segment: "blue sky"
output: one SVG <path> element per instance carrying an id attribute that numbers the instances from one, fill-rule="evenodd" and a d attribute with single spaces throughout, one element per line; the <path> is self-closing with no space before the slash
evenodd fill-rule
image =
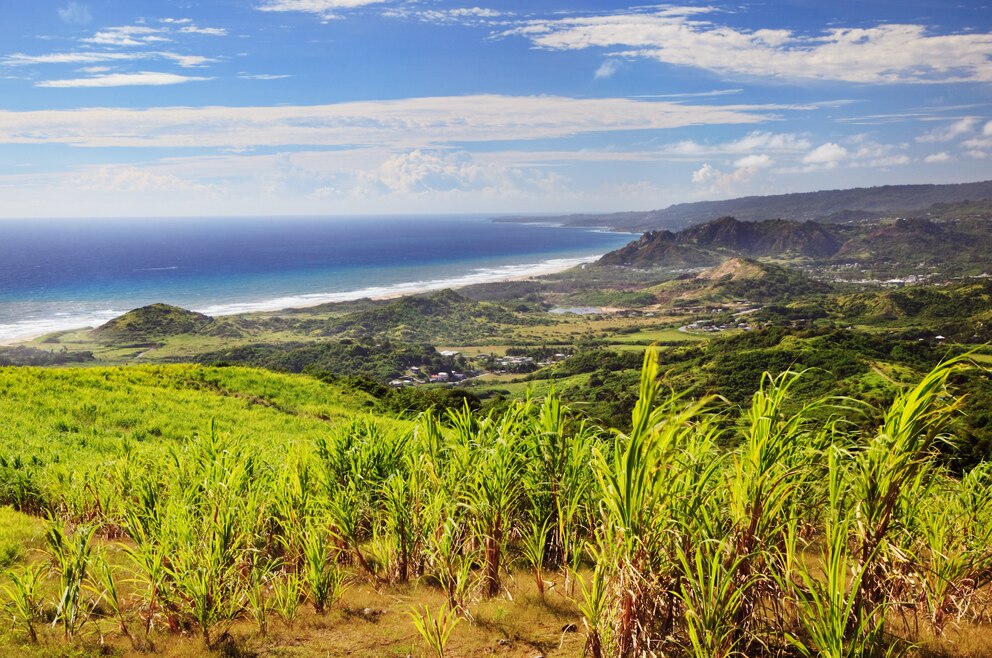
<path id="1" fill-rule="evenodd" d="M 656 5 L 598 1 L 457 3 L 429 0 L 68 0 L 60 2 L 13 0 L 0 24 L 0 217 L 572 212 L 650 209 L 686 201 L 883 184 L 964 182 L 992 178 L 992 12 L 986 4 L 914 0 L 824 3 L 804 0 Z"/>

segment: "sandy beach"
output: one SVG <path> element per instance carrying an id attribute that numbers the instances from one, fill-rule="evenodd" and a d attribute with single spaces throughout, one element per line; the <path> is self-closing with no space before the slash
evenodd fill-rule
<path id="1" fill-rule="evenodd" d="M 556 259 L 533 264 L 507 266 L 451 278 L 412 282 L 386 286 L 331 293 L 321 293 L 282 297 L 254 302 L 223 304 L 190 309 L 213 317 L 255 313 L 271 313 L 312 307 L 330 303 L 352 301 L 365 298 L 376 300 L 392 299 L 446 289 L 457 289 L 478 284 L 528 280 L 556 273 L 597 260 L 599 256 Z M 95 325 L 57 326 L 54 323 L 43 330 L 31 330 L 26 327 L 24 333 L 16 333 L 16 325 L 0 325 L 0 331 L 9 335 L 0 335 L 0 346 L 11 346 L 28 343 L 56 332 L 79 331 Z M 116 316 L 133 309 L 122 309 Z"/>

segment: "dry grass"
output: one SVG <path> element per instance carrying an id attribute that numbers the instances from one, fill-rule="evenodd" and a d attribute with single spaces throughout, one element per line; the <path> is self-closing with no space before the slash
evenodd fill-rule
<path id="1" fill-rule="evenodd" d="M 274 619 L 267 637 L 260 636 L 252 622 L 240 621 L 228 628 L 213 652 L 207 650 L 196 632 L 174 633 L 157 628 L 152 634 L 153 650 L 137 652 L 119 632 L 113 620 L 91 620 L 76 643 L 64 643 L 59 629 L 39 628 L 40 644 L 28 645 L 26 637 L 6 626 L 0 628 L 0 658 L 27 658 L 55 656 L 91 656 L 112 655 L 135 658 L 153 655 L 171 658 L 209 656 L 299 657 L 303 658 L 349 656 L 376 658 L 431 655 L 407 614 L 413 607 L 426 606 L 436 611 L 446 599 L 443 592 L 427 585 L 415 584 L 375 588 L 365 580 L 353 575 L 343 596 L 323 617 L 306 605 L 292 626 Z M 454 657 L 495 656 L 527 658 L 581 655 L 584 641 L 580 611 L 572 601 L 555 592 L 563 585 L 558 581 L 543 598 L 538 595 L 529 574 L 521 571 L 505 583 L 507 589 L 497 598 L 477 601 L 470 607 L 471 621 L 460 623 L 454 630 L 445 655 Z"/>

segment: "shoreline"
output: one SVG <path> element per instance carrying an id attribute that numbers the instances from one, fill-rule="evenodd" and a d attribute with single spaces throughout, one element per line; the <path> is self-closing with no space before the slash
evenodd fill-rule
<path id="1" fill-rule="evenodd" d="M 522 281 L 557 273 L 598 260 L 603 254 L 583 257 L 550 259 L 546 261 L 516 265 L 509 265 L 449 278 L 409 282 L 331 293 L 317 293 L 279 297 L 262 301 L 219 304 L 189 309 L 213 317 L 262 313 L 275 313 L 310 308 L 326 304 L 353 301 L 366 298 L 374 300 L 389 300 L 446 289 L 459 289 L 478 284 Z M 52 327 L 44 331 L 30 331 L 9 337 L 0 337 L 0 347 L 9 347 L 28 344 L 40 338 L 56 333 L 81 331 L 93 325 Z M 133 309 L 129 308 L 111 316 L 116 317 Z"/>

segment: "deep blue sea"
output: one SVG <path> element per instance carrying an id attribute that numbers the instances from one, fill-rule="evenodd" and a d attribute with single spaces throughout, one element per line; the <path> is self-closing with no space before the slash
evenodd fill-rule
<path id="1" fill-rule="evenodd" d="M 149 303 L 164 302 L 214 315 L 297 307 L 327 302 L 408 293 L 559 270 L 586 261 L 629 242 L 634 235 L 553 226 L 496 223 L 485 217 L 417 217 L 196 219 L 66 220 L 0 221 L 0 341 L 99 324 L 126 311 Z"/>

